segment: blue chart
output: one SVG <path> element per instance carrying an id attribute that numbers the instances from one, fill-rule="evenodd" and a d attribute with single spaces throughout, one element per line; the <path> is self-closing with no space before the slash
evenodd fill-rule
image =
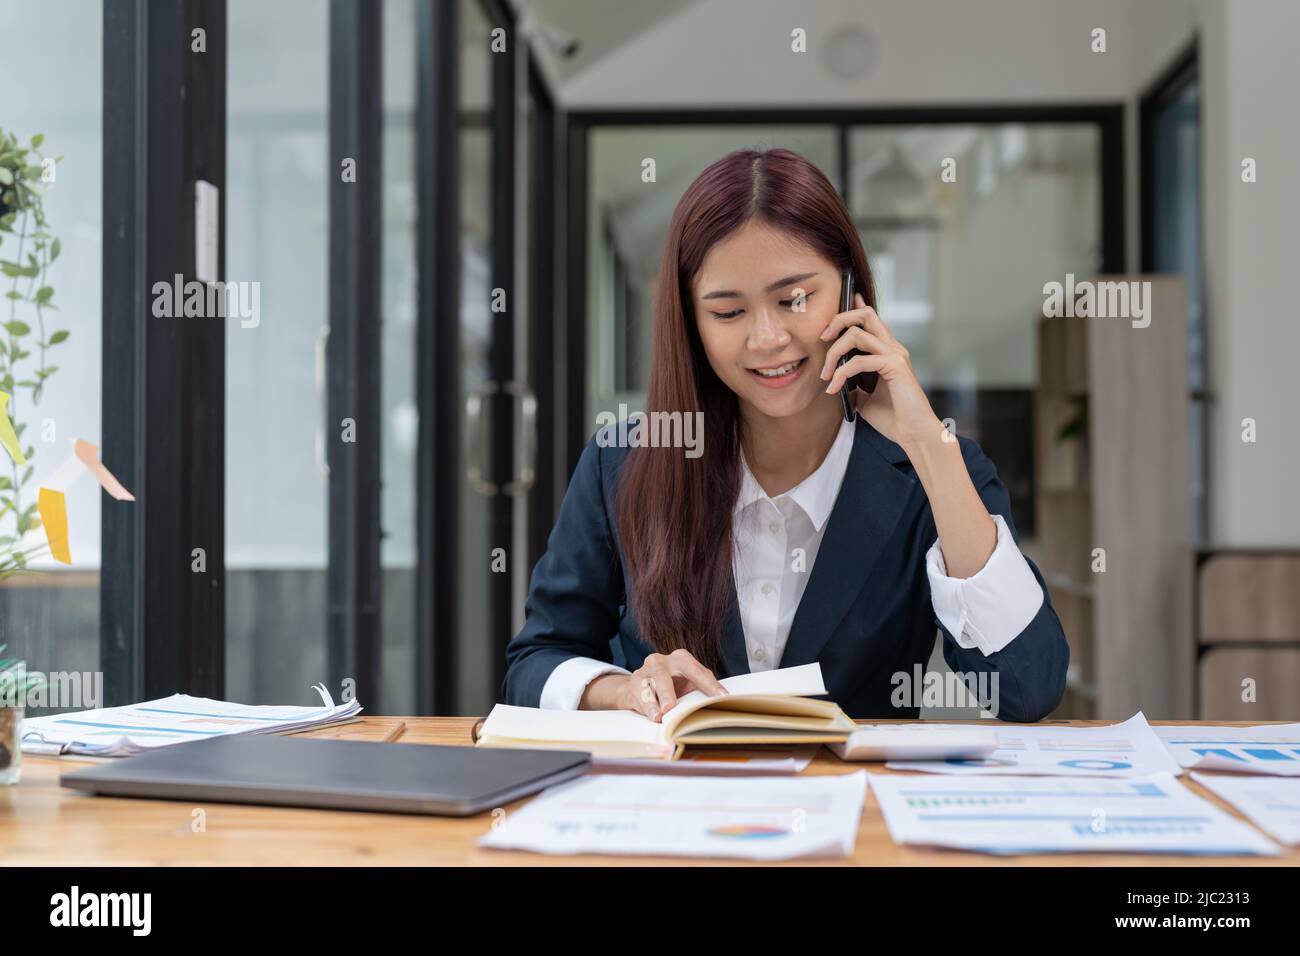
<path id="1" fill-rule="evenodd" d="M 1122 760 L 1097 758 L 1073 758 L 1056 761 L 1057 766 L 1068 768 L 1098 771 L 1108 771 L 1129 770 L 1133 768 L 1133 764 Z M 1004 767 L 1018 767 L 1014 761 L 994 758 L 948 758 L 943 762 L 951 766 L 979 768 Z"/>
<path id="2" fill-rule="evenodd" d="M 1300 759 L 1300 749 L 1295 749 L 1289 753 L 1279 749 L 1242 746 L 1239 752 L 1223 747 L 1195 747 L 1191 750 L 1203 756 L 1213 754 L 1222 756 L 1226 758 L 1245 762 L 1252 760 L 1295 760 Z"/>
<path id="3" fill-rule="evenodd" d="M 1285 776 L 1300 776 L 1300 724 L 1228 728 L 1164 727 L 1159 729 L 1164 743 L 1183 767 L 1198 767 Z"/>
<path id="4" fill-rule="evenodd" d="M 1183 818 L 1185 819 L 1172 818 L 1164 820 L 1148 819 L 1133 821 L 1108 819 L 1103 827 L 1097 827 L 1089 823 L 1074 823 L 1073 828 L 1077 836 L 1085 838 L 1103 839 L 1123 835 L 1184 835 L 1200 833 L 1210 821 L 1207 817 Z"/>
<path id="5" fill-rule="evenodd" d="M 1070 759 L 1059 761 L 1059 766 L 1096 770 L 1124 770 L 1131 769 L 1133 765 L 1125 761 L 1089 758 L 1090 759 Z"/>

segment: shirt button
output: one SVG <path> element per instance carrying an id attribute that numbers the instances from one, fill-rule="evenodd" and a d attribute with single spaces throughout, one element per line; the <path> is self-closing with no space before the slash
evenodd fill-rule
<path id="1" fill-rule="evenodd" d="M 765 661 L 766 655 L 764 648 L 760 646 L 761 647 L 756 648 L 752 655 L 755 660 L 760 661 Z"/>
<path id="2" fill-rule="evenodd" d="M 769 584 L 764 583 L 761 588 L 761 592 L 765 595 L 769 595 L 773 593 L 773 587 Z"/>
<path id="3" fill-rule="evenodd" d="M 779 529 L 779 525 L 775 522 L 771 522 L 769 525 L 770 532 L 774 534 L 778 533 Z"/>

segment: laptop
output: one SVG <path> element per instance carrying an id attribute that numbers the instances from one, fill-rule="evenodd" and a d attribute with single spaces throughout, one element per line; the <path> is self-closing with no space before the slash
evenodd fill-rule
<path id="1" fill-rule="evenodd" d="M 172 745 L 115 762 L 63 774 L 61 786 L 101 795 L 439 815 L 467 816 L 498 807 L 552 785 L 584 774 L 590 763 L 590 753 L 573 751 L 500 749 L 292 737 L 224 735 L 194 742 Z"/>

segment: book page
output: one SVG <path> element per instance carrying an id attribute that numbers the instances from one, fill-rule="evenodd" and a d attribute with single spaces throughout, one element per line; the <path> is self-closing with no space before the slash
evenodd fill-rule
<path id="1" fill-rule="evenodd" d="M 481 735 L 514 739 L 560 742 L 570 741 L 591 743 L 604 741 L 662 743 L 666 740 L 661 725 L 636 712 L 627 710 L 554 710 L 496 704 L 481 728 Z"/>
<path id="2" fill-rule="evenodd" d="M 819 663 L 813 662 L 806 665 L 734 676 L 721 679 L 720 683 L 727 689 L 730 696 L 823 696 L 826 692 Z M 675 727 L 688 715 L 718 699 L 698 690 L 694 690 L 680 698 L 676 706 L 666 713 L 662 719 L 662 723 L 665 739 L 670 739 Z"/>

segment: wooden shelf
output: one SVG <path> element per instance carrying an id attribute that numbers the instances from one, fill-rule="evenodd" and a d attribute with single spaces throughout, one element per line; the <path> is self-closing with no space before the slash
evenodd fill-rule
<path id="1" fill-rule="evenodd" d="M 1194 648 L 1191 627 L 1190 503 L 1186 470 L 1189 459 L 1186 321 L 1184 280 L 1170 276 L 1104 276 L 1092 281 L 1150 282 L 1149 323 L 1140 329 L 1124 318 L 1041 318 L 1038 323 L 1039 381 L 1035 394 L 1036 559 L 1070 641 L 1072 660 L 1066 695 L 1071 717 L 1121 717 L 1135 712 L 1191 718 Z M 1062 440 L 1057 437 L 1065 424 L 1074 421 L 1086 407 L 1086 434 Z M 1105 551 L 1106 571 L 1093 573 L 1094 552 L 1098 547 Z"/>

